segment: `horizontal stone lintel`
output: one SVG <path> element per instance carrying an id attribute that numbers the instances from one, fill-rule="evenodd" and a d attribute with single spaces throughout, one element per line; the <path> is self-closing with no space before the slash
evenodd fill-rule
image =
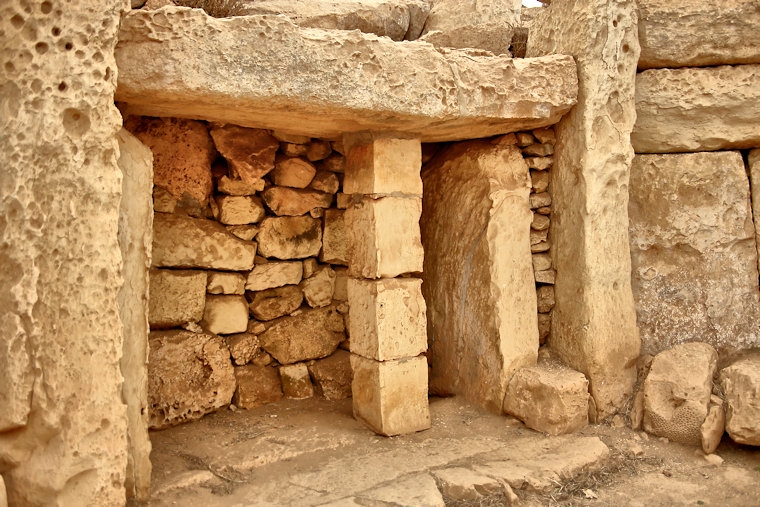
<path id="1" fill-rule="evenodd" d="M 282 16 L 251 16 L 215 19 L 198 10 L 170 7 L 154 11 L 136 10 L 123 17 L 116 54 L 118 69 L 117 102 L 121 103 L 123 113 L 201 119 L 307 135 L 318 138 L 338 139 L 342 134 L 365 131 L 394 131 L 430 142 L 469 139 L 552 125 L 577 102 L 577 69 L 571 56 L 554 55 L 520 60 L 471 50 L 439 50 L 424 42 L 394 42 L 388 38 L 352 31 L 300 28 Z"/>

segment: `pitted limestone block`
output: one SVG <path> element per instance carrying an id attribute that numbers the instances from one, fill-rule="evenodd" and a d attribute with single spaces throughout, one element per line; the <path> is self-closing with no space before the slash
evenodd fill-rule
<path id="1" fill-rule="evenodd" d="M 308 362 L 308 369 L 309 373 L 314 380 L 316 393 L 317 396 L 322 397 L 328 400 L 341 400 L 351 397 L 352 389 L 351 385 L 352 381 L 352 373 L 350 359 L 350 354 L 347 350 L 338 349 L 328 357 Z"/>
<path id="2" fill-rule="evenodd" d="M 726 399 L 726 430 L 731 438 L 737 443 L 760 446 L 760 357 L 756 355 L 739 360 L 721 371 L 720 380 Z"/>
<path id="3" fill-rule="evenodd" d="M 284 157 L 276 161 L 275 168 L 270 175 L 275 186 L 304 189 L 310 184 L 316 174 L 316 169 L 313 164 L 300 158 L 292 158 Z"/>
<path id="4" fill-rule="evenodd" d="M 312 383 L 306 363 L 298 363 L 290 365 L 284 365 L 279 367 L 279 371 L 281 380 L 283 393 L 286 398 L 297 399 L 304 399 L 314 397 L 314 386 Z"/>
<path id="5" fill-rule="evenodd" d="M 589 402 L 588 382 L 583 374 L 561 365 L 546 362 L 535 366 L 518 369 L 510 381 L 504 401 L 504 411 L 523 421 L 529 428 L 553 435 L 571 433 L 588 425 Z"/>
<path id="6" fill-rule="evenodd" d="M 149 294 L 149 319 L 150 327 L 154 329 L 177 327 L 188 322 L 198 322 L 202 319 L 206 300 L 207 275 L 205 271 L 151 269 L 149 276 L 150 283 Z"/>
<path id="7" fill-rule="evenodd" d="M 286 285 L 286 286 L 269 289 L 255 293 L 253 299 L 249 305 L 251 312 L 255 318 L 261 321 L 269 321 L 292 313 L 300 307 L 304 296 L 303 291 L 298 286 L 292 285 Z"/>
<path id="8" fill-rule="evenodd" d="M 692 445 L 701 445 L 701 427 L 707 416 L 714 376 L 717 368 L 717 354 L 714 348 L 707 344 L 698 342 L 677 345 L 656 355 L 653 359 L 649 373 L 644 382 L 644 406 L 643 429 L 649 433 L 667 438 L 675 442 Z"/>
<path id="9" fill-rule="evenodd" d="M 283 396 L 282 386 L 278 369 L 270 366 L 259 366 L 251 363 L 250 365 L 235 367 L 234 374 L 237 385 L 232 401 L 237 407 L 245 409 L 253 408 L 280 400 Z"/>
<path id="10" fill-rule="evenodd" d="M 239 239 L 226 230 L 222 225 L 210 220 L 198 219 L 177 215 L 157 213 L 154 218 L 154 229 L 152 253 L 153 267 L 192 268 L 237 271 L 244 271 L 252 269 L 256 252 L 256 243 Z"/>
<path id="11" fill-rule="evenodd" d="M 248 305 L 244 296 L 232 295 L 210 295 L 206 297 L 206 303 L 202 320 L 200 324 L 202 328 L 212 333 L 219 334 L 229 334 L 242 333 L 247 330 L 248 320 Z"/>
<path id="12" fill-rule="evenodd" d="M 426 306 L 421 290 L 422 279 L 406 278 L 371 280 L 352 279 L 348 279 L 348 299 L 351 310 L 350 328 L 351 344 L 351 351 L 364 357 L 381 361 L 417 356 L 427 349 L 427 331 Z"/>
<path id="13" fill-rule="evenodd" d="M 299 285 L 309 306 L 314 308 L 327 306 L 332 303 L 335 284 L 336 274 L 330 266 L 324 266 L 310 277 L 302 281 Z"/>
<path id="14" fill-rule="evenodd" d="M 343 141 L 347 151 L 343 192 L 349 194 L 404 194 L 422 196 L 422 181 L 420 177 L 421 163 L 421 147 L 419 139 L 403 139 L 370 134 L 346 135 Z"/>
<path id="15" fill-rule="evenodd" d="M 222 337 L 211 334 L 198 334 L 187 331 L 154 331 L 150 334 L 149 383 L 150 428 L 159 429 L 196 419 L 229 404 L 235 390 L 236 381 L 229 351 Z"/>
<path id="16" fill-rule="evenodd" d="M 242 366 L 251 362 L 258 352 L 260 343 L 258 337 L 252 333 L 246 332 L 247 333 L 232 334 L 225 337 L 234 365 L 238 366 Z"/>
<path id="17" fill-rule="evenodd" d="M 322 263 L 347 265 L 348 261 L 347 256 L 347 242 L 345 222 L 345 214 L 344 210 L 326 209 L 323 219 L 324 226 L 323 239 L 323 243 L 319 258 Z"/>
<path id="18" fill-rule="evenodd" d="M 271 257 L 283 260 L 294 259 L 300 259 L 317 256 L 322 246 L 322 239 L 321 220 L 308 216 L 301 216 L 297 217 L 268 217 L 263 220 L 257 238 L 260 256 Z"/>
<path id="19" fill-rule="evenodd" d="M 250 184 L 254 184 L 273 169 L 275 164 L 275 155 L 280 143 L 266 130 L 245 128 L 235 125 L 226 125 L 211 129 L 210 133 L 218 150 L 227 161 L 232 176 Z"/>
<path id="20" fill-rule="evenodd" d="M 251 196 L 238 196 L 226 195 L 217 197 L 216 201 L 218 209 L 218 221 L 223 224 L 228 225 L 246 225 L 259 222 L 265 217 L 265 210 L 259 198 Z"/>
<path id="21" fill-rule="evenodd" d="M 213 189 L 211 165 L 217 154 L 206 126 L 203 122 L 176 118 L 157 118 L 132 116 L 127 118 L 124 126 L 153 152 L 153 163 L 154 183 L 168 190 L 175 198 L 180 199 L 186 194 L 202 204 L 206 203 Z"/>
<path id="22" fill-rule="evenodd" d="M 368 425 L 373 431 L 386 436 L 405 434 L 428 429 L 431 423 L 428 403 L 427 360 L 422 356 L 382 362 L 351 354 L 350 360 L 353 373 L 352 390 L 354 417 Z"/>
<path id="23" fill-rule="evenodd" d="M 259 336 L 262 348 L 270 354 L 282 364 L 290 364 L 307 360 L 325 357 L 333 353 L 337 348 L 339 343 L 345 339 L 345 329 L 342 316 L 338 312 L 334 306 L 323 308 L 305 310 L 297 316 L 288 316 L 275 320 L 267 330 Z"/>
<path id="24" fill-rule="evenodd" d="M 367 278 L 394 277 L 401 274 L 423 272 L 423 249 L 420 237 L 419 223 L 422 207 L 421 198 L 384 197 L 379 199 L 365 199 L 345 211 L 345 223 L 348 246 L 349 273 L 353 276 Z"/>
<path id="25" fill-rule="evenodd" d="M 269 209 L 277 216 L 298 216 L 303 215 L 315 208 L 329 208 L 333 199 L 333 195 L 309 189 L 302 189 L 276 186 L 266 189 L 262 195 L 264 201 Z"/>
<path id="26" fill-rule="evenodd" d="M 212 271 L 207 274 L 207 282 L 206 291 L 210 294 L 221 295 L 219 294 L 232 295 L 243 295 L 245 292 L 245 285 L 246 279 L 242 274 L 238 273 Z"/>
<path id="27" fill-rule="evenodd" d="M 256 265 L 253 270 L 249 273 L 245 289 L 251 291 L 259 291 L 289 285 L 297 285 L 302 280 L 303 267 L 303 263 L 296 261 L 290 262 L 270 262 Z"/>

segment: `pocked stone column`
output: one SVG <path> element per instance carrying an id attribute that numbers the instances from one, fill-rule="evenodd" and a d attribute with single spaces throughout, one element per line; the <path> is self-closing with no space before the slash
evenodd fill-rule
<path id="1" fill-rule="evenodd" d="M 423 254 L 419 224 L 422 203 L 421 146 L 418 139 L 403 139 L 375 134 L 345 135 L 346 161 L 344 192 L 353 196 L 353 202 L 346 212 L 349 271 L 348 296 L 350 309 L 351 364 L 353 371 L 352 391 L 354 416 L 378 433 L 389 436 L 423 430 L 431 427 L 427 395 L 427 361 L 423 353 L 427 348 L 426 325 L 426 307 L 421 291 L 422 280 L 417 276 L 423 270 Z"/>

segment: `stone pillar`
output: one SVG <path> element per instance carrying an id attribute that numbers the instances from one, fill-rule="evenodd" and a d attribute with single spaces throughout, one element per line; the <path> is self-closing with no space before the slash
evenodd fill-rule
<path id="1" fill-rule="evenodd" d="M 558 123 L 554 168 L 550 176 L 553 196 L 552 252 L 556 269 L 556 305 L 553 311 L 550 347 L 569 365 L 587 375 L 599 418 L 616 412 L 629 399 L 636 377 L 635 365 L 640 345 L 631 286 L 631 265 L 628 238 L 628 182 L 633 153 L 630 136 L 635 118 L 634 83 L 639 50 L 637 35 L 637 6 L 635 0 L 554 0 L 535 21 L 529 36 L 527 57 L 564 53 L 575 57 L 579 78 L 578 104 Z"/>
<path id="2" fill-rule="evenodd" d="M 353 195 L 353 204 L 346 211 L 345 218 L 347 231 L 349 274 L 348 291 L 353 378 L 352 386 L 354 415 L 376 432 L 388 436 L 423 430 L 431 427 L 427 396 L 427 361 L 423 353 L 427 348 L 426 325 L 426 307 L 421 291 L 421 279 L 408 275 L 419 275 L 423 268 L 423 253 L 419 225 L 422 204 L 421 147 L 419 140 L 396 138 L 373 134 L 344 136 L 347 157 L 343 192 Z"/>

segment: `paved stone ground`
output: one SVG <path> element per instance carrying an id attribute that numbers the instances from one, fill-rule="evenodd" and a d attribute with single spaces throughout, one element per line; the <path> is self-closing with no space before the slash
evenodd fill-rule
<path id="1" fill-rule="evenodd" d="M 314 400 L 281 402 L 252 410 L 222 411 L 192 423 L 152 433 L 153 497 L 149 505 L 214 506 L 281 505 L 377 506 L 564 505 L 760 505 L 760 451 L 724 441 L 717 453 L 725 459 L 719 467 L 712 464 L 692 448 L 668 443 L 628 429 L 597 425 L 570 436 L 549 437 L 528 429 L 515 419 L 483 413 L 456 398 L 432 399 L 433 429 L 415 434 L 392 438 L 378 437 L 352 418 L 350 399 L 339 403 Z"/>

